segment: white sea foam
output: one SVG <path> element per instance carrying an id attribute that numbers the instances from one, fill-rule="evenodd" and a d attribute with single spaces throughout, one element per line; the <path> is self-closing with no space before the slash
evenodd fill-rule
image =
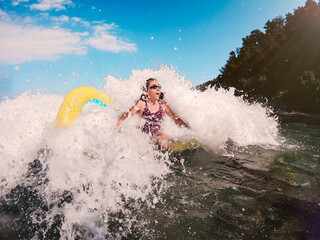
<path id="1" fill-rule="evenodd" d="M 165 99 L 168 103 L 174 112 L 190 125 L 191 130 L 178 128 L 170 119 L 166 118 L 164 122 L 164 131 L 173 138 L 178 139 L 186 139 L 193 137 L 197 139 L 206 146 L 214 150 L 223 147 L 226 141 L 231 140 L 241 146 L 260 144 L 277 144 L 278 124 L 274 118 L 268 117 L 266 109 L 259 104 L 254 104 L 250 105 L 240 98 L 234 96 L 234 90 L 226 91 L 222 89 L 218 90 L 210 89 L 204 92 L 201 92 L 192 88 L 192 84 L 171 67 L 163 67 L 157 71 L 152 70 L 134 71 L 131 77 L 128 80 L 120 81 L 111 76 L 107 76 L 107 83 L 104 89 L 112 98 L 116 100 L 114 106 L 123 111 L 129 108 L 140 97 L 141 89 L 145 83 L 145 79 L 152 77 L 158 79 L 163 88 L 162 89 L 165 94 Z"/>
<path id="2" fill-rule="evenodd" d="M 3 194 L 24 180 L 28 164 L 37 158 L 39 150 L 45 149 L 44 154 L 39 159 L 46 162 L 48 169 L 46 176 L 49 181 L 41 192 L 48 203 L 55 203 L 65 190 L 73 195 L 72 204 L 66 204 L 61 207 L 53 207 L 47 214 L 46 219 L 50 222 L 55 214 L 61 213 L 65 216 L 61 229 L 62 237 L 72 239 L 75 235 L 74 226 L 81 226 L 91 231 L 95 237 L 108 235 L 108 222 L 110 213 L 121 211 L 125 216 L 119 236 L 138 221 L 124 205 L 131 199 L 136 201 L 135 207 L 139 208 L 137 202 L 142 202 L 148 207 L 152 207 L 159 201 L 168 184 L 164 179 L 170 171 L 170 164 L 168 152 L 163 153 L 155 150 L 149 139 L 138 129 L 140 118 L 131 117 L 122 123 L 122 131 L 120 135 L 115 127 L 120 114 L 130 108 L 140 97 L 145 80 L 151 77 L 158 79 L 165 94 L 165 99 L 175 113 L 191 126 L 190 130 L 177 127 L 167 116 L 163 124 L 164 131 L 174 139 L 186 140 L 192 138 L 198 139 L 206 149 L 218 151 L 224 147 L 226 142 L 230 140 L 241 146 L 267 144 L 277 144 L 277 122 L 272 118 L 267 116 L 266 110 L 259 104 L 249 105 L 241 99 L 234 96 L 232 91 L 210 89 L 204 92 L 193 89 L 192 84 L 172 68 L 165 66 L 158 70 L 134 70 L 130 79 L 120 80 L 108 75 L 104 90 L 115 102 L 105 108 L 92 103 L 85 105 L 81 114 L 69 129 L 57 129 L 54 124 L 56 115 L 63 100 L 63 96 L 42 94 L 34 95 L 24 94 L 14 99 L 8 99 L 0 102 L 0 155 L 1 159 L 0 188 Z"/>

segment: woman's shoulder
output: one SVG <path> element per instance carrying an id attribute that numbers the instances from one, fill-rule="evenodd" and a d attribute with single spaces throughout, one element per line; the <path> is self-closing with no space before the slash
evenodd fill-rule
<path id="1" fill-rule="evenodd" d="M 164 111 L 166 111 L 166 110 L 168 107 L 168 105 L 165 101 L 161 100 L 160 103 L 161 106 Z"/>
<path id="2" fill-rule="evenodd" d="M 140 99 L 140 101 L 139 99 L 136 103 L 136 105 L 143 106 L 145 105 L 145 101 L 144 101 Z"/>
<path id="3" fill-rule="evenodd" d="M 142 100 L 138 100 L 135 105 L 135 107 L 139 107 L 138 108 L 143 111 L 145 106 L 145 102 Z"/>

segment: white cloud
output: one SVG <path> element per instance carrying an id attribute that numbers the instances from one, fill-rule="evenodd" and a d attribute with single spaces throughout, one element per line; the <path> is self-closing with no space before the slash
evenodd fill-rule
<path id="1" fill-rule="evenodd" d="M 50 60 L 58 58 L 61 54 L 85 54 L 86 50 L 82 43 L 81 34 L 69 31 L 61 28 L 51 29 L 33 26 L 20 26 L 13 23 L 4 23 L 0 22 L 0 62 L 3 63 L 16 64 L 30 60 Z"/>
<path id="2" fill-rule="evenodd" d="M 70 6 L 74 6 L 73 2 L 70 0 L 39 0 L 39 3 L 35 4 L 32 4 L 30 7 L 30 9 L 33 9 L 42 11 L 46 11 L 55 9 L 56 11 L 65 10 L 67 10 L 66 9 L 65 5 Z"/>
<path id="3" fill-rule="evenodd" d="M 10 21 L 11 19 L 9 15 L 4 11 L 0 9 L 0 20 L 3 21 Z"/>
<path id="4" fill-rule="evenodd" d="M 86 42 L 89 45 L 98 49 L 106 51 L 114 52 L 127 51 L 131 52 L 135 52 L 137 51 L 136 44 L 132 43 L 127 43 L 115 36 L 109 33 L 110 32 L 108 31 L 113 29 L 115 25 L 113 24 L 105 24 L 97 26 L 94 27 L 95 31 L 94 33 L 94 37 L 89 38 Z"/>
<path id="5" fill-rule="evenodd" d="M 74 24 L 78 23 L 84 25 L 82 26 L 89 27 L 90 25 L 90 23 L 81 19 L 81 18 L 76 17 L 72 17 L 71 20 Z"/>
<path id="6" fill-rule="evenodd" d="M 72 25 L 76 25 L 78 24 L 86 27 L 90 27 L 90 23 L 81 19 L 82 18 L 76 17 L 71 17 L 71 18 L 65 15 L 60 15 L 62 16 L 54 16 L 50 17 L 50 20 L 56 24 L 71 23 Z"/>
<path id="7" fill-rule="evenodd" d="M 69 17 L 65 15 L 62 15 L 58 17 L 55 16 L 51 17 L 51 20 L 55 22 L 60 24 L 61 23 L 65 23 L 69 22 L 70 17 L 69 19 Z"/>
<path id="8" fill-rule="evenodd" d="M 119 38 L 114 30 L 118 27 L 114 24 L 104 24 L 100 22 L 86 22 L 80 18 L 63 15 L 57 17 L 41 16 L 21 18 L 14 15 L 10 15 L 6 12 L 0 9 L 0 63 L 13 64 L 17 64 L 28 61 L 37 60 L 51 60 L 56 59 L 65 54 L 70 54 L 81 55 L 86 53 L 89 46 L 100 50 L 112 52 L 128 51 L 129 52 L 137 52 L 136 44 L 127 42 Z M 64 23 L 64 26 L 71 26 L 75 24 L 80 24 L 86 27 L 87 31 L 79 32 L 75 32 L 69 29 L 63 28 L 59 25 L 55 25 L 46 27 L 36 26 L 37 22 L 43 18 L 46 21 L 51 19 L 51 22 Z"/>
<path id="9" fill-rule="evenodd" d="M 12 6 L 16 6 L 20 4 L 20 2 L 29 2 L 29 0 L 13 0 L 12 2 Z"/>
<path id="10" fill-rule="evenodd" d="M 38 20 L 39 21 L 45 21 L 49 19 L 49 14 L 46 12 L 42 12 L 38 14 L 37 13 L 36 17 Z"/>

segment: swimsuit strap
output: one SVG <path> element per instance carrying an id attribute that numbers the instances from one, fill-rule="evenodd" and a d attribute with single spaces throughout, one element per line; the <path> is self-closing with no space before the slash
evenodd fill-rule
<path id="1" fill-rule="evenodd" d="M 148 105 L 146 100 L 145 102 L 145 106 L 146 104 L 145 108 L 148 109 Z"/>
<path id="2" fill-rule="evenodd" d="M 161 106 L 160 102 L 158 102 L 159 104 L 159 110 L 156 112 L 151 112 L 149 108 L 148 107 L 147 101 L 145 101 L 145 103 L 146 107 L 145 105 L 146 110 L 147 110 L 151 113 L 149 114 L 154 114 L 159 112 L 160 111 L 164 112 L 163 111 L 163 110 Z"/>
<path id="3" fill-rule="evenodd" d="M 162 113 L 163 111 L 160 101 L 159 103 L 159 112 L 161 109 Z"/>

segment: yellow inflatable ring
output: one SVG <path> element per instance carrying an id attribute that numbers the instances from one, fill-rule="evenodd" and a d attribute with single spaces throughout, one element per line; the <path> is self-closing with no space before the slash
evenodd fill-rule
<path id="1" fill-rule="evenodd" d="M 73 121 L 80 113 L 84 105 L 89 101 L 97 100 L 93 102 L 101 102 L 105 106 L 111 102 L 109 96 L 100 90 L 93 87 L 82 86 L 72 90 L 72 91 L 67 94 L 59 110 L 58 114 L 56 118 L 56 126 L 61 127 L 67 127 L 71 125 Z"/>

